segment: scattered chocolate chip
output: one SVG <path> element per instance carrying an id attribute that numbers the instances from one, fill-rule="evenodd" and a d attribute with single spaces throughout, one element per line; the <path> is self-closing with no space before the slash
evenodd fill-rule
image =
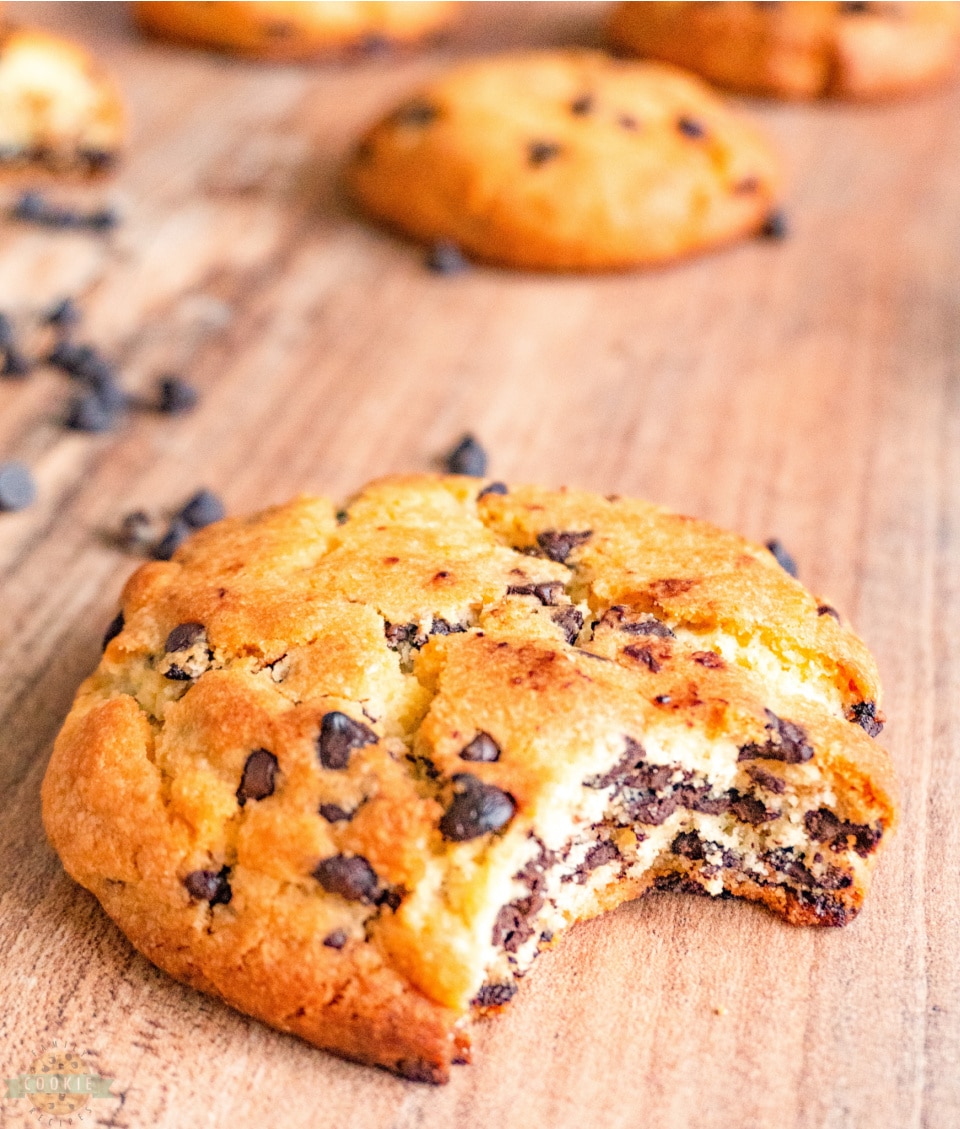
<path id="1" fill-rule="evenodd" d="M 732 790 L 731 795 L 732 799 L 729 810 L 742 822 L 755 826 L 776 817 L 778 813 L 768 811 L 763 803 L 756 797 L 748 794 L 744 795 Z"/>
<path id="2" fill-rule="evenodd" d="M 0 377 L 8 379 L 22 379 L 30 374 L 32 367 L 30 360 L 14 345 L 10 343 L 3 351 L 3 363 L 0 367 Z"/>
<path id="3" fill-rule="evenodd" d="M 528 144 L 528 161 L 533 167 L 538 167 L 557 157 L 560 152 L 560 146 L 556 143 L 540 141 L 535 141 Z"/>
<path id="4" fill-rule="evenodd" d="M 471 1002 L 473 1006 L 480 1008 L 501 1007 L 511 1000 L 518 990 L 515 982 L 504 982 L 506 983 L 485 984 Z"/>
<path id="5" fill-rule="evenodd" d="M 686 116 L 682 116 L 676 121 L 677 129 L 685 136 L 694 139 L 698 139 L 703 138 L 706 134 L 706 129 L 702 123 L 692 118 Z"/>
<path id="6" fill-rule="evenodd" d="M 337 929 L 328 934 L 324 940 L 322 945 L 338 950 L 342 949 L 346 945 L 348 938 L 347 933 L 342 929 Z"/>
<path id="7" fill-rule="evenodd" d="M 416 648 L 423 646 L 427 641 L 428 635 L 422 631 L 419 625 L 415 623 L 403 624 L 392 624 L 385 621 L 384 632 L 388 646 L 395 650 L 406 644 Z"/>
<path id="8" fill-rule="evenodd" d="M 31 222 L 38 222 L 43 215 L 46 207 L 46 201 L 42 194 L 36 191 L 26 191 L 19 196 L 12 210 L 12 216 L 16 219 Z"/>
<path id="9" fill-rule="evenodd" d="M 120 634 L 125 625 L 124 614 L 122 609 L 113 619 L 107 628 L 103 637 L 102 649 L 105 650 L 109 643 Z"/>
<path id="10" fill-rule="evenodd" d="M 620 853 L 615 843 L 609 840 L 604 840 L 597 843 L 590 848 L 584 858 L 582 865 L 585 872 L 591 871 L 601 866 L 620 858 Z"/>
<path id="11" fill-rule="evenodd" d="M 471 774 L 456 774 L 452 780 L 457 791 L 440 821 L 440 832 L 447 841 L 467 841 L 502 828 L 512 819 L 517 806 L 510 795 L 493 785 L 487 784 Z"/>
<path id="12" fill-rule="evenodd" d="M 64 422 L 68 429 L 90 433 L 103 433 L 111 430 L 116 426 L 118 419 L 116 410 L 106 403 L 95 392 L 88 392 L 72 398 L 69 404 Z"/>
<path id="13" fill-rule="evenodd" d="M 722 669 L 725 665 L 723 658 L 717 653 L 710 651 L 698 651 L 691 654 L 691 660 L 704 667 L 715 669 Z"/>
<path id="14" fill-rule="evenodd" d="M 704 846 L 696 830 L 677 834 L 670 849 L 675 854 L 693 861 L 699 861 L 704 859 Z"/>
<path id="15" fill-rule="evenodd" d="M 623 114 L 618 117 L 618 124 L 620 127 L 629 131 L 635 131 L 639 129 L 639 121 L 632 115 Z"/>
<path id="16" fill-rule="evenodd" d="M 149 515 L 144 510 L 136 510 L 125 515 L 122 519 L 117 537 L 117 541 L 122 548 L 129 550 L 140 550 L 150 543 L 153 537 L 153 523 Z"/>
<path id="17" fill-rule="evenodd" d="M 496 481 L 489 484 L 480 491 L 477 496 L 478 501 L 482 498 L 488 495 L 508 495 L 508 487 L 502 482 Z"/>
<path id="18" fill-rule="evenodd" d="M 778 210 L 768 214 L 760 230 L 761 236 L 768 239 L 779 240 L 786 238 L 789 233 L 789 226 L 785 213 Z"/>
<path id="19" fill-rule="evenodd" d="M 378 742 L 378 736 L 367 727 L 339 711 L 331 711 L 323 716 L 317 744 L 318 756 L 323 767 L 332 770 L 340 770 L 347 768 L 352 750 Z"/>
<path id="20" fill-rule="evenodd" d="M 81 313 L 73 298 L 65 297 L 48 311 L 43 319 L 45 323 L 61 331 L 72 329 L 81 321 Z"/>
<path id="21" fill-rule="evenodd" d="M 275 779 L 278 768 L 277 758 L 268 750 L 260 748 L 250 754 L 245 763 L 240 784 L 236 794 L 239 806 L 243 807 L 248 800 L 261 800 L 273 795 L 275 787 Z"/>
<path id="22" fill-rule="evenodd" d="M 432 620 L 429 634 L 432 635 L 444 636 L 452 634 L 463 633 L 467 630 L 463 624 L 451 624 L 440 616 Z M 437 573 L 437 577 L 447 577 L 449 573 Z"/>
<path id="23" fill-rule="evenodd" d="M 795 579 L 798 575 L 798 570 L 797 565 L 794 559 L 787 551 L 782 542 L 778 539 L 772 539 L 766 542 L 766 547 L 774 557 L 782 569 Z"/>
<path id="24" fill-rule="evenodd" d="M 338 525 L 344 525 L 349 519 L 349 512 L 345 509 L 339 509 L 336 514 L 336 518 Z"/>
<path id="25" fill-rule="evenodd" d="M 170 374 L 160 378 L 157 383 L 157 410 L 164 414 L 175 415 L 184 414 L 194 409 L 198 402 L 198 394 L 195 388 L 178 375 Z"/>
<path id="26" fill-rule="evenodd" d="M 586 115 L 592 112 L 594 108 L 594 98 L 587 93 L 576 98 L 570 105 L 570 110 L 572 114 L 579 116 Z"/>
<path id="27" fill-rule="evenodd" d="M 558 608 L 551 616 L 552 621 L 563 631 L 567 644 L 572 646 L 578 637 L 583 625 L 583 616 L 579 609 L 572 606 Z"/>
<path id="28" fill-rule="evenodd" d="M 569 555 L 573 550 L 586 542 L 592 535 L 592 530 L 580 531 L 567 531 L 545 530 L 537 535 L 537 544 L 540 550 L 550 559 L 559 563 L 565 563 Z"/>
<path id="29" fill-rule="evenodd" d="M 876 716 L 877 704 L 869 700 L 864 702 L 854 703 L 846 712 L 847 719 L 861 726 L 870 737 L 876 737 L 883 731 L 884 723 Z"/>
<path id="30" fill-rule="evenodd" d="M 333 803 L 324 803 L 319 805 L 319 814 L 328 822 L 333 823 L 349 821 L 352 817 L 352 813 Z"/>
<path id="31" fill-rule="evenodd" d="M 413 101 L 401 107 L 394 113 L 391 120 L 396 125 L 412 125 L 421 126 L 430 124 L 438 118 L 440 112 L 435 106 L 423 101 Z"/>
<path id="32" fill-rule="evenodd" d="M 119 218 L 115 210 L 109 207 L 100 208 L 88 213 L 82 213 L 77 210 L 48 202 L 45 196 L 36 190 L 21 194 L 10 213 L 14 219 L 56 229 L 85 229 L 101 232 L 110 230 L 118 224 Z"/>
<path id="33" fill-rule="evenodd" d="M 182 546 L 192 533 L 191 527 L 184 521 L 178 518 L 171 522 L 165 534 L 154 547 L 152 553 L 153 558 L 157 560 L 170 560 L 178 549 Z"/>
<path id="34" fill-rule="evenodd" d="M 624 778 L 644 764 L 645 752 L 642 746 L 630 737 L 625 737 L 625 752 L 615 765 L 605 773 L 584 778 L 583 786 L 594 789 L 604 789 L 621 782 Z"/>
<path id="35" fill-rule="evenodd" d="M 788 764 L 796 764 L 808 762 L 814 756 L 814 750 L 803 727 L 795 723 L 781 719 L 767 708 L 765 712 L 767 719 L 765 727 L 768 734 L 765 744 L 749 743 L 740 748 L 738 760 L 743 761 L 761 758 L 778 760 Z"/>
<path id="36" fill-rule="evenodd" d="M 560 581 L 521 585 L 512 585 L 507 587 L 507 595 L 535 596 L 543 606 L 556 606 L 559 602 L 559 597 L 563 594 L 564 586 Z"/>
<path id="37" fill-rule="evenodd" d="M 746 769 L 747 775 L 758 785 L 776 794 L 784 794 L 786 786 L 785 781 L 759 765 L 750 763 Z"/>
<path id="38" fill-rule="evenodd" d="M 817 611 L 818 616 L 830 616 L 840 623 L 840 616 L 836 609 L 829 605 L 824 604 L 818 606 Z"/>
<path id="39" fill-rule="evenodd" d="M 313 876 L 327 892 L 339 895 L 348 901 L 370 903 L 374 901 L 378 887 L 378 880 L 375 872 L 366 859 L 361 856 L 336 855 L 321 861 L 313 871 Z"/>
<path id="40" fill-rule="evenodd" d="M 875 830 L 869 826 L 841 820 L 827 808 L 806 812 L 804 819 L 806 829 L 811 838 L 829 845 L 834 852 L 846 850 L 851 847 L 865 858 L 882 838 L 882 829 Z"/>
<path id="41" fill-rule="evenodd" d="M 403 889 L 393 888 L 381 892 L 376 899 L 376 904 L 381 907 L 385 906 L 394 912 L 398 909 L 403 899 L 404 893 Z"/>
<path id="42" fill-rule="evenodd" d="M 223 519 L 226 513 L 225 507 L 221 499 L 211 491 L 207 489 L 201 489 L 192 496 L 184 505 L 176 516 L 193 529 L 200 529 Z"/>
<path id="43" fill-rule="evenodd" d="M 14 344 L 15 338 L 12 323 L 7 315 L 0 312 L 0 349 L 6 349 Z"/>
<path id="44" fill-rule="evenodd" d="M 645 666 L 653 673 L 657 673 L 661 669 L 661 665 L 654 656 L 649 648 L 638 644 L 634 644 L 624 648 L 623 653 L 635 659 Z"/>
<path id="45" fill-rule="evenodd" d="M 0 512 L 17 512 L 29 507 L 36 499 L 36 488 L 33 477 L 29 469 L 24 463 L 18 461 L 0 462 Z"/>
<path id="46" fill-rule="evenodd" d="M 219 904 L 228 904 L 233 896 L 229 881 L 230 868 L 225 866 L 218 871 L 210 870 L 198 870 L 190 873 L 184 878 L 183 883 L 191 897 L 198 901 L 207 901 L 212 906 Z"/>
<path id="47" fill-rule="evenodd" d="M 456 244 L 448 240 L 439 240 L 430 247 L 425 261 L 428 269 L 435 274 L 450 275 L 462 273 L 470 269 L 470 263 L 461 250 Z"/>
<path id="48" fill-rule="evenodd" d="M 165 678 L 172 681 L 178 681 L 187 682 L 193 680 L 193 675 L 177 664 L 170 664 L 163 673 Z"/>
<path id="49" fill-rule="evenodd" d="M 198 622 L 186 622 L 178 625 L 169 632 L 165 644 L 165 652 L 169 654 L 186 650 L 192 647 L 205 633 L 204 625 Z"/>
<path id="50" fill-rule="evenodd" d="M 463 761 L 490 763 L 499 761 L 501 750 L 496 741 L 487 732 L 479 732 L 461 751 L 459 755 Z"/>
<path id="51" fill-rule="evenodd" d="M 488 458 L 484 449 L 471 434 L 466 434 L 445 459 L 446 470 L 450 473 L 478 477 L 482 477 L 486 474 Z"/>

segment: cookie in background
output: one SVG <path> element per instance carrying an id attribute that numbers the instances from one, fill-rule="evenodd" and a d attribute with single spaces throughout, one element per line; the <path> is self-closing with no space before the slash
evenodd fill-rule
<path id="1" fill-rule="evenodd" d="M 762 4 L 738 1 L 727 3 L 628 2 L 617 5 L 609 26 L 609 39 L 620 50 L 690 68 L 711 81 L 732 90 L 787 99 L 809 99 L 827 96 L 867 99 L 910 93 L 945 79 L 954 68 L 960 46 L 960 4 L 949 2 L 868 3 L 787 2 Z"/>
<path id="2" fill-rule="evenodd" d="M 378 53 L 393 48 L 415 46 L 440 35 L 456 20 L 458 4 L 449 0 L 426 0 L 363 2 L 260 2 L 138 2 L 133 5 L 135 17 L 141 29 L 158 37 L 264 60 L 293 61 L 319 57 Z"/>

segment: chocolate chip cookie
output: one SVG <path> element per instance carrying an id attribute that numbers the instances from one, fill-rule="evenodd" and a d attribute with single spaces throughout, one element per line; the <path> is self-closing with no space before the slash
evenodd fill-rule
<path id="1" fill-rule="evenodd" d="M 98 669 L 82 686 L 55 746 L 43 787 L 44 825 L 68 872 L 90 890 L 141 952 L 177 978 L 318 1045 L 418 1080 L 441 1082 L 469 1055 L 469 1020 L 509 1002 L 541 950 L 571 925 L 654 888 L 748 898 L 800 925 L 843 925 L 856 916 L 895 818 L 891 764 L 876 739 L 884 723 L 875 663 L 862 641 L 758 544 L 643 502 L 451 476 L 410 476 L 375 481 L 339 511 L 323 498 L 302 498 L 248 519 L 230 518 L 199 532 L 168 561 L 146 563 L 128 581 Z"/>
<path id="2" fill-rule="evenodd" d="M 620 61 L 590 51 L 546 51 L 506 55 L 465 63 L 411 95 L 362 138 L 346 171 L 347 181 L 358 203 L 371 215 L 420 240 L 449 242 L 476 259 L 531 269 L 598 270 L 664 262 L 759 232 L 780 193 L 780 163 L 769 143 L 747 119 L 724 104 L 701 81 L 661 64 Z"/>
<path id="3" fill-rule="evenodd" d="M 763 4 L 737 1 L 728 3 L 629 2 L 618 5 L 611 19 L 610 36 L 614 44 L 625 51 L 686 67 L 729 89 L 784 98 L 814 98 L 827 95 L 855 98 L 874 98 L 909 92 L 943 79 L 954 67 L 960 45 L 960 5 L 952 2 L 866 3 L 785 2 Z"/>

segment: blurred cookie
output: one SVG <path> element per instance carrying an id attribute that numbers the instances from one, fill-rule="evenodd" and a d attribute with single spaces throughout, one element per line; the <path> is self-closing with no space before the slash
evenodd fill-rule
<path id="1" fill-rule="evenodd" d="M 339 511 L 326 499 L 303 498 L 247 519 L 227 519 L 196 534 L 170 561 L 145 564 L 128 582 L 99 667 L 81 688 L 55 746 L 43 786 L 44 825 L 68 872 L 95 895 L 139 950 L 174 976 L 313 1043 L 422 1081 L 440 1082 L 469 1053 L 468 1019 L 508 1003 L 541 950 L 572 924 L 655 888 L 758 900 L 793 924 L 842 926 L 858 912 L 895 817 L 890 760 L 874 738 L 882 728 L 876 667 L 863 642 L 757 544 L 644 502 L 456 477 L 408 476 L 373 482 Z"/>
<path id="2" fill-rule="evenodd" d="M 142 29 L 159 37 L 265 60 L 294 60 L 342 54 L 375 53 L 389 48 L 419 43 L 445 30 L 453 22 L 458 4 L 449 0 L 399 0 L 326 2 L 234 2 L 139 2 L 134 4 L 135 18 Z"/>
<path id="3" fill-rule="evenodd" d="M 96 174 L 108 170 L 115 164 L 125 139 L 125 112 L 119 91 L 109 74 L 80 45 L 43 31 L 11 28 L 0 29 L 0 173 L 39 168 L 58 173 Z"/>
<path id="4" fill-rule="evenodd" d="M 357 200 L 370 214 L 421 240 L 448 240 L 475 258 L 520 267 L 546 269 L 604 269 L 663 262 L 758 232 L 778 196 L 781 182 L 779 159 L 760 131 L 696 79 L 664 65 L 617 61 L 597 52 L 570 50 L 510 54 L 463 64 L 417 91 L 366 135 L 351 160 L 346 176 Z"/>
<path id="5" fill-rule="evenodd" d="M 610 23 L 610 38 L 621 50 L 682 65 L 729 89 L 784 98 L 812 98 L 828 95 L 868 99 L 907 92 L 940 80 L 954 68 L 960 42 L 960 5 L 950 2 L 860 3 L 787 2 L 762 4 L 738 1 L 729 3 L 629 2 L 618 5 Z"/>

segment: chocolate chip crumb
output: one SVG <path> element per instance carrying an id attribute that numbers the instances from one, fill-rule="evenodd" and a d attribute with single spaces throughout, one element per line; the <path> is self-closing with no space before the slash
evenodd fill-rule
<path id="1" fill-rule="evenodd" d="M 785 781 L 759 765 L 750 763 L 745 770 L 750 778 L 761 787 L 776 794 L 784 794 L 786 786 Z"/>
<path id="2" fill-rule="evenodd" d="M 775 538 L 766 542 L 766 547 L 774 557 L 782 569 L 795 579 L 798 575 L 798 568 L 795 560 L 788 552 L 783 544 L 780 540 Z"/>
<path id="3" fill-rule="evenodd" d="M 565 563 L 569 555 L 573 550 L 586 542 L 592 535 L 592 530 L 580 531 L 567 531 L 545 530 L 537 535 L 537 544 L 540 550 L 550 559 L 559 563 Z"/>
<path id="4" fill-rule="evenodd" d="M 725 665 L 723 658 L 717 653 L 710 651 L 698 651 L 691 654 L 691 660 L 704 667 L 715 669 L 722 669 Z"/>
<path id="5" fill-rule="evenodd" d="M 124 614 L 121 609 L 114 618 L 109 625 L 106 630 L 103 638 L 102 649 L 105 650 L 109 643 L 120 634 L 125 625 Z"/>
<path id="6" fill-rule="evenodd" d="M 578 637 L 583 625 L 583 616 L 579 609 L 572 606 L 558 608 L 552 615 L 550 619 L 563 631 L 567 644 L 572 646 Z"/>
<path id="7" fill-rule="evenodd" d="M 523 585 L 512 585 L 507 587 L 507 595 L 535 596 L 543 606 L 556 606 L 564 590 L 564 585 L 558 581 Z"/>
<path id="8" fill-rule="evenodd" d="M 240 784 L 236 794 L 239 805 L 243 808 L 248 800 L 263 800 L 274 793 L 278 762 L 276 757 L 266 749 L 260 748 L 251 753 L 245 763 Z"/>
<path id="9" fill-rule="evenodd" d="M 65 331 L 74 328 L 81 320 L 81 313 L 73 298 L 66 297 L 49 310 L 43 319 L 45 323 L 61 331 Z"/>
<path id="10" fill-rule="evenodd" d="M 461 250 L 456 244 L 448 240 L 439 240 L 430 247 L 426 259 L 426 266 L 431 272 L 442 275 L 450 275 L 462 273 L 470 269 L 470 263 Z"/>
<path id="11" fill-rule="evenodd" d="M 176 552 L 189 537 L 192 531 L 189 525 L 179 518 L 172 521 L 163 537 L 153 548 L 152 556 L 158 560 L 170 560 Z"/>
<path id="12" fill-rule="evenodd" d="M 587 93 L 576 98 L 570 105 L 570 110 L 572 114 L 579 116 L 586 115 L 592 112 L 594 108 L 594 98 Z"/>
<path id="13" fill-rule="evenodd" d="M 479 732 L 461 751 L 459 755 L 463 761 L 490 763 L 499 761 L 501 750 L 496 741 L 487 732 Z"/>
<path id="14" fill-rule="evenodd" d="M 342 949 L 347 943 L 348 937 L 346 933 L 343 929 L 337 929 L 328 934 L 324 940 L 322 945 L 338 950 Z"/>
<path id="15" fill-rule="evenodd" d="M 227 904 L 231 901 L 232 893 L 229 881 L 230 868 L 225 866 L 218 871 L 210 870 L 198 870 L 190 873 L 183 879 L 183 884 L 192 898 L 198 901 L 207 901 L 212 906 L 219 904 Z"/>
<path id="16" fill-rule="evenodd" d="M 818 616 L 830 616 L 840 623 L 840 616 L 836 609 L 829 605 L 824 604 L 818 606 L 817 611 Z"/>
<path id="17" fill-rule="evenodd" d="M 738 760 L 743 761 L 761 758 L 778 760 L 788 764 L 796 764 L 808 762 L 814 756 L 814 750 L 809 741 L 807 732 L 801 725 L 782 719 L 768 709 L 764 711 L 767 718 L 765 728 L 768 734 L 765 744 L 749 743 L 740 748 Z"/>
<path id="18" fill-rule="evenodd" d="M 661 669 L 661 665 L 654 656 L 649 648 L 638 644 L 634 644 L 624 648 L 623 653 L 635 659 L 643 665 L 644 665 L 653 673 L 657 673 Z"/>
<path id="19" fill-rule="evenodd" d="M 181 377 L 174 374 L 169 374 L 160 378 L 157 383 L 157 410 L 163 414 L 174 415 L 186 414 L 195 408 L 199 398 L 196 389 Z"/>
<path id="20" fill-rule="evenodd" d="M 772 211 L 767 216 L 760 230 L 761 236 L 768 239 L 779 240 L 786 238 L 789 233 L 789 225 L 785 214 L 781 211 Z"/>
<path id="21" fill-rule="evenodd" d="M 528 161 L 533 167 L 538 167 L 557 157 L 561 151 L 559 145 L 553 142 L 535 141 L 528 144 Z"/>
<path id="22" fill-rule="evenodd" d="M 5 463 L 0 463 L 0 512 L 18 512 L 28 507 L 35 501 L 36 489 L 32 474 L 26 465 L 17 461 L 10 461 Z"/>
<path id="23" fill-rule="evenodd" d="M 488 459 L 486 452 L 472 434 L 466 434 L 452 451 L 446 456 L 445 463 L 447 471 L 452 474 L 457 474 L 475 477 L 482 477 L 486 474 Z"/>
<path id="24" fill-rule="evenodd" d="M 336 855 L 321 861 L 313 871 L 313 876 L 327 892 L 339 895 L 348 901 L 371 904 L 374 900 L 378 886 L 377 876 L 367 860 L 361 856 Z"/>
<path id="25" fill-rule="evenodd" d="M 3 348 L 4 355 L 3 363 L 0 367 L 0 376 L 6 379 L 19 380 L 29 375 L 32 369 L 31 361 L 12 343 Z"/>
<path id="26" fill-rule="evenodd" d="M 333 803 L 324 803 L 319 805 L 319 814 L 328 822 L 333 823 L 349 821 L 352 817 L 352 813 Z"/>
<path id="27" fill-rule="evenodd" d="M 873 701 L 865 701 L 851 705 L 847 712 L 847 719 L 861 726 L 870 737 L 877 737 L 883 729 L 885 723 L 876 716 L 877 706 Z"/>
<path id="28" fill-rule="evenodd" d="M 467 841 L 500 829 L 512 819 L 517 806 L 510 795 L 493 785 L 487 784 L 474 776 L 464 773 L 453 776 L 454 785 L 457 790 L 439 825 L 442 836 L 449 841 Z"/>
<path id="29" fill-rule="evenodd" d="M 508 495 L 508 487 L 502 482 L 496 481 L 489 484 L 480 491 L 477 496 L 478 501 L 482 498 L 489 495 Z"/>
<path id="30" fill-rule="evenodd" d="M 506 983 L 485 984 L 471 1002 L 473 1006 L 480 1008 L 500 1007 L 509 1002 L 517 992 L 517 985 L 513 982 L 504 982 Z"/>
<path id="31" fill-rule="evenodd" d="M 177 516 L 193 529 L 199 529 L 223 519 L 226 513 L 225 507 L 221 499 L 209 489 L 201 489 L 194 494 L 184 505 Z"/>
<path id="32" fill-rule="evenodd" d="M 103 433 L 113 429 L 117 422 L 117 413 L 97 395 L 92 392 L 73 397 L 69 403 L 64 423 L 68 429 L 90 433 Z"/>
<path id="33" fill-rule="evenodd" d="M 323 716 L 317 744 L 318 756 L 323 767 L 332 770 L 341 770 L 347 767 L 352 751 L 377 742 L 378 736 L 367 727 L 339 711 L 331 711 Z"/>
<path id="34" fill-rule="evenodd" d="M 706 128 L 702 123 L 692 118 L 685 116 L 681 116 L 677 121 L 677 129 L 685 136 L 694 139 L 698 139 L 703 138 L 706 134 Z"/>

